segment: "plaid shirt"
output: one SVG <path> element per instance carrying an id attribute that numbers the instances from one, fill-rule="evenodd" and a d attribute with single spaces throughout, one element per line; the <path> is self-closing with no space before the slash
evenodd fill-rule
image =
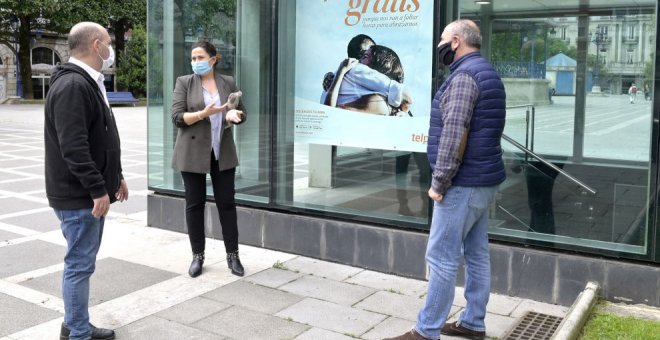
<path id="1" fill-rule="evenodd" d="M 457 174 L 461 161 L 459 158 L 459 148 L 462 137 L 469 129 L 472 116 L 479 94 L 479 90 L 475 81 L 469 74 L 461 73 L 453 77 L 440 99 L 440 107 L 442 114 L 443 127 L 439 140 L 437 159 L 432 176 L 432 188 L 434 192 L 444 195 L 451 185 L 452 178 Z"/>

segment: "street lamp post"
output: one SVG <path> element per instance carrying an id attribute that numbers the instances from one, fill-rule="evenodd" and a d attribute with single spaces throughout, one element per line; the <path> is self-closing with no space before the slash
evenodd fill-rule
<path id="1" fill-rule="evenodd" d="M 41 8 L 40 11 L 39 17 L 36 18 L 37 26 L 37 34 L 36 39 L 41 39 L 44 29 L 45 26 L 49 24 L 50 20 L 44 17 Z"/>
<path id="2" fill-rule="evenodd" d="M 530 69 L 530 77 L 528 78 L 536 78 L 535 69 L 535 53 L 536 37 L 535 30 L 532 30 L 531 44 L 531 48 Z"/>
<path id="3" fill-rule="evenodd" d="M 10 22 L 12 30 L 14 34 L 14 44 L 16 63 L 16 87 L 17 85 L 16 93 L 17 97 L 22 97 L 22 88 L 20 68 L 20 53 L 19 48 L 20 46 L 18 36 L 19 31 L 20 27 L 20 22 L 18 18 L 14 15 L 11 16 Z"/>
<path id="4" fill-rule="evenodd" d="M 198 41 L 202 41 L 204 36 L 204 30 L 202 26 L 200 25 L 199 24 L 196 30 L 198 39 Z"/>
<path id="5" fill-rule="evenodd" d="M 594 39 L 592 41 L 596 46 L 596 60 L 595 60 L 592 93 L 601 93 L 601 88 L 599 80 L 600 67 L 600 63 L 599 54 L 601 47 L 599 47 L 606 42 L 607 38 L 607 32 L 604 31 L 599 27 L 593 35 Z"/>

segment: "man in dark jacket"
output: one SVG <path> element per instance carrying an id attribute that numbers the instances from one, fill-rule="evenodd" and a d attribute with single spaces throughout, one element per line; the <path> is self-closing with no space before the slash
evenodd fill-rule
<path id="1" fill-rule="evenodd" d="M 67 243 L 67 252 L 65 256 L 62 291 L 66 315 L 60 331 L 60 339 L 115 339 L 114 331 L 95 327 L 89 323 L 88 307 L 90 278 L 95 269 L 96 256 L 100 246 L 105 218 L 112 202 L 128 200 L 128 187 L 123 179 L 120 158 L 120 140 L 114 117 L 109 105 L 103 83 L 104 75 L 100 72 L 111 66 L 114 61 L 114 52 L 111 45 L 112 41 L 106 30 L 96 23 L 82 22 L 71 28 L 68 39 L 71 56 L 68 62 L 58 66 L 51 78 L 45 108 L 45 171 L 47 199 L 61 222 L 61 228 Z"/>
<path id="2" fill-rule="evenodd" d="M 499 184 L 505 180 L 505 173 L 500 142 L 505 122 L 505 91 L 502 81 L 491 65 L 480 55 L 481 35 L 478 26 L 470 20 L 459 20 L 449 24 L 442 33 L 438 51 L 440 61 L 449 67 L 451 74 L 436 93 L 432 106 L 427 153 L 433 172 L 429 197 L 435 200 L 426 257 L 429 268 L 429 281 L 425 304 L 419 313 L 415 327 L 394 340 L 438 339 L 440 334 L 475 339 L 485 339 L 485 318 L 490 289 L 490 267 L 488 237 L 488 214 Z M 465 263 L 465 285 L 464 294 L 467 304 L 456 322 L 446 323 L 453 302 L 457 272 L 462 256 Z"/>

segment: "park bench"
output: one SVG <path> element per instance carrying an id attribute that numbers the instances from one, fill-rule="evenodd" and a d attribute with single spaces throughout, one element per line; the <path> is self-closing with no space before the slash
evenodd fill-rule
<path id="1" fill-rule="evenodd" d="M 134 105 L 135 103 L 139 101 L 139 100 L 134 97 L 131 92 L 107 92 L 107 96 L 109 104 L 121 104 L 130 103 Z"/>

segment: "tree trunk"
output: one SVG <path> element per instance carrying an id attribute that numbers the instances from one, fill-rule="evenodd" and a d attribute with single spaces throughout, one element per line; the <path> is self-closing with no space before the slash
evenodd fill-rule
<path id="1" fill-rule="evenodd" d="M 22 88 L 22 98 L 27 99 L 34 99 L 32 79 L 31 61 L 30 57 L 31 53 L 30 42 L 31 37 L 30 18 L 26 16 L 22 16 L 20 19 L 20 28 L 18 33 L 19 45 L 19 65 L 20 70 L 19 70 Z"/>
<path id="2" fill-rule="evenodd" d="M 127 27 L 126 26 L 127 22 L 126 19 L 120 19 L 114 23 L 113 28 L 115 36 L 116 57 L 115 68 L 115 83 L 119 87 L 119 83 L 116 80 L 117 76 L 117 72 L 124 56 L 125 49 L 125 45 L 124 36 L 126 32 Z M 121 91 L 126 91 L 125 88 L 117 88 Z"/>

